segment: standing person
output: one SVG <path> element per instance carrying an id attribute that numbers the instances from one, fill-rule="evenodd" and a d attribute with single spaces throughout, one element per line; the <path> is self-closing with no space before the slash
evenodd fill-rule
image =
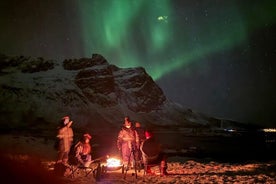
<path id="1" fill-rule="evenodd" d="M 57 138 L 59 139 L 59 143 L 58 154 L 57 163 L 63 163 L 64 165 L 68 165 L 68 156 L 73 140 L 73 131 L 71 127 L 71 126 L 73 122 L 72 120 L 71 122 L 69 116 L 66 116 L 62 118 L 63 123 L 61 127 L 59 128 Z"/>
<path id="2" fill-rule="evenodd" d="M 92 149 L 90 143 L 91 138 L 92 138 L 90 134 L 86 133 L 85 135 L 84 133 L 82 140 L 77 143 L 75 147 L 75 157 L 79 163 L 80 163 L 85 167 L 89 167 L 92 159 L 91 155 L 91 151 Z"/>
<path id="3" fill-rule="evenodd" d="M 140 149 L 140 145 L 146 140 L 145 133 L 145 131 L 143 127 L 142 129 L 140 122 L 135 122 L 135 129 L 137 132 L 139 139 L 139 145 L 135 155 L 136 159 L 137 162 L 139 167 L 142 168 L 142 154 Z"/>
<path id="4" fill-rule="evenodd" d="M 146 141 L 145 133 L 145 129 L 142 127 L 141 126 L 140 122 L 135 122 L 135 129 L 137 132 L 139 137 L 140 145 L 145 139 Z"/>
<path id="5" fill-rule="evenodd" d="M 142 143 L 140 148 L 142 153 L 143 160 L 146 172 L 149 173 L 151 173 L 151 169 L 149 165 L 154 164 L 158 164 L 160 168 L 161 174 L 162 175 L 167 175 L 167 163 L 166 156 L 163 151 L 161 147 L 161 145 L 154 137 L 152 131 L 146 130 L 148 131 L 145 131 L 146 140 Z"/>
<path id="6" fill-rule="evenodd" d="M 135 159 L 134 155 L 137 150 L 139 147 L 139 137 L 130 120 L 129 117 L 125 117 L 123 126 L 119 132 L 117 140 L 117 146 L 119 150 L 120 152 L 121 150 L 122 159 L 124 166 L 129 167 L 134 167 L 134 159 Z"/>

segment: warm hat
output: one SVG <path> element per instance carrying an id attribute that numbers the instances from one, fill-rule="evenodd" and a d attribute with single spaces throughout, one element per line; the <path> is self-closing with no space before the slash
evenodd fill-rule
<path id="1" fill-rule="evenodd" d="M 69 119 L 69 116 L 64 116 L 62 119 L 62 120 Z"/>
<path id="2" fill-rule="evenodd" d="M 88 138 L 89 140 L 93 137 L 89 134 L 87 133 L 83 135 L 84 138 Z"/>
<path id="3" fill-rule="evenodd" d="M 153 136 L 153 132 L 148 130 L 146 130 L 145 133 L 145 137 L 148 138 L 149 138 Z"/>
<path id="4" fill-rule="evenodd" d="M 67 118 L 69 120 L 70 119 L 69 116 L 65 116 L 61 119 L 64 121 L 64 125 L 67 125 L 69 122 L 70 121 L 66 122 L 65 121 Z"/>

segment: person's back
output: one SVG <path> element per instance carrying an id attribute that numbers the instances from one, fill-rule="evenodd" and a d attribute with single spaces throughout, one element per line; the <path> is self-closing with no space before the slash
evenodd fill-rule
<path id="1" fill-rule="evenodd" d="M 146 156 L 148 161 L 150 161 L 156 159 L 157 159 L 158 156 L 161 152 L 161 147 L 159 143 L 155 140 L 156 139 L 152 137 L 147 139 L 142 143 L 141 148 L 141 150 L 144 155 L 145 156 Z"/>
<path id="2" fill-rule="evenodd" d="M 149 165 L 153 164 L 157 164 L 160 165 L 160 170 L 162 175 L 166 175 L 168 173 L 166 172 L 167 166 L 166 157 L 164 153 L 162 151 L 160 143 L 153 137 L 153 133 L 150 131 L 146 131 L 145 133 L 146 139 L 141 145 L 140 149 L 142 153 L 143 161 L 146 168 L 147 173 L 151 173 L 151 170 Z"/>
<path id="3" fill-rule="evenodd" d="M 139 140 L 140 144 L 144 141 L 146 140 L 145 133 L 145 132 L 144 128 L 142 128 L 140 123 L 138 122 L 136 122 L 135 125 L 135 130 L 136 130 L 139 137 Z"/>
<path id="4" fill-rule="evenodd" d="M 139 139 L 139 145 L 137 147 L 137 151 L 136 149 L 135 156 L 136 162 L 138 167 L 141 168 L 143 167 L 142 154 L 140 148 L 141 144 L 146 140 L 145 133 L 145 131 L 143 127 L 142 129 L 140 122 L 135 122 L 135 129 L 138 135 Z"/>

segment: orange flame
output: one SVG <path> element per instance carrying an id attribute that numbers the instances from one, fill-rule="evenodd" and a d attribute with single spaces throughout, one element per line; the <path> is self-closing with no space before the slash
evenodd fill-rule
<path id="1" fill-rule="evenodd" d="M 122 166 L 121 160 L 120 159 L 112 158 L 108 158 L 107 161 L 106 166 L 109 167 L 115 167 Z"/>

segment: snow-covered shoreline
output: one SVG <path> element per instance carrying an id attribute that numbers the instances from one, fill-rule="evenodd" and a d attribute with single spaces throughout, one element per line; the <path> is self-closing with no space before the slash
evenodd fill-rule
<path id="1" fill-rule="evenodd" d="M 80 184 L 93 183 L 253 183 L 276 183 L 276 160 L 268 160 L 264 162 L 260 161 L 249 161 L 237 163 L 229 162 L 220 162 L 213 160 L 210 158 L 198 158 L 174 156 L 168 158 L 168 171 L 169 175 L 162 177 L 158 175 L 158 167 L 152 169 L 157 175 L 150 175 L 143 177 L 143 171 L 138 172 L 137 180 L 133 175 L 134 171 L 130 170 L 127 175 L 126 179 L 123 179 L 123 175 L 119 171 L 113 172 L 108 172 L 102 176 L 100 181 L 96 181 L 92 174 L 86 177 L 82 175 L 79 175 L 73 178 L 61 178 L 66 183 L 76 183 Z M 43 165 L 52 165 L 55 161 L 55 156 L 56 152 L 53 148 L 52 143 L 50 140 L 41 139 L 28 136 L 2 135 L 0 137 L 1 148 L 2 152 L 4 151 L 14 160 L 25 160 L 39 159 Z M 28 164 L 24 164 L 27 174 L 28 172 Z M 16 175 L 16 173 L 9 173 L 12 175 Z M 33 175 L 33 172 L 28 174 Z"/>

